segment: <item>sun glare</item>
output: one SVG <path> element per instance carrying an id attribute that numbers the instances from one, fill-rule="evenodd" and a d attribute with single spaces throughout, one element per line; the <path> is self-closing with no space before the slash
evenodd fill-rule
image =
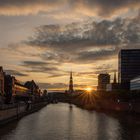
<path id="1" fill-rule="evenodd" d="M 92 88 L 90 87 L 88 87 L 84 89 L 88 92 L 91 92 L 92 90 Z"/>

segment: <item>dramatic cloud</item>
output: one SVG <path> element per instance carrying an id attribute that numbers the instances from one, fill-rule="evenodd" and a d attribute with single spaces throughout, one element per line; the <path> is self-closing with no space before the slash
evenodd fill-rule
<path id="1" fill-rule="evenodd" d="M 96 70 L 94 72 L 95 74 L 106 73 L 111 73 L 116 71 L 116 68 L 113 67 L 113 64 L 104 64 L 100 66 L 99 66 L 93 69 Z"/>
<path id="2" fill-rule="evenodd" d="M 112 0 L 85 0 L 87 1 L 83 0 L 75 1 L 73 0 L 73 2 L 76 6 L 77 9 L 82 11 L 86 14 L 88 15 L 92 15 L 92 13 L 96 12 L 98 15 L 103 16 L 107 16 L 112 15 L 116 13 L 120 13 L 120 11 L 124 11 L 129 9 L 130 8 L 139 8 L 140 6 L 140 1 L 138 0 L 114 0 L 116 1 Z"/>
<path id="3" fill-rule="evenodd" d="M 47 52 L 40 56 L 44 59 L 49 60 L 56 60 L 60 62 L 72 62 L 77 63 L 86 62 L 90 63 L 92 61 L 107 59 L 116 55 L 120 49 L 130 45 L 133 44 L 132 48 L 138 44 L 140 43 L 140 21 L 139 14 L 136 18 L 130 19 L 129 18 L 123 19 L 119 18 L 112 21 L 108 20 L 104 20 L 100 22 L 91 21 L 80 23 L 74 23 L 66 25 L 47 25 L 41 26 L 37 28 L 35 34 L 30 40 L 25 42 L 29 45 L 36 46 L 42 48 L 46 48 Z"/>
<path id="4" fill-rule="evenodd" d="M 9 74 L 15 76 L 28 76 L 28 74 L 25 74 L 15 70 L 3 70 L 7 73 L 5 74 Z"/>
<path id="5" fill-rule="evenodd" d="M 17 75 L 19 79 L 25 81 L 25 80 L 34 79 L 43 87 L 50 88 L 67 88 L 67 84 L 63 84 L 69 81 L 69 71 L 72 69 L 74 73 L 74 82 L 76 87 L 90 85 L 96 85 L 97 81 L 97 74 L 104 72 L 109 72 L 112 74 L 117 68 L 117 56 L 120 49 L 127 48 L 140 48 L 140 11 L 138 15 L 140 4 L 140 0 L 65 0 L 0 0 L 0 8 L 1 30 L 1 41 L 0 52 L 1 50 L 0 61 L 1 65 L 6 68 L 8 73 L 13 75 Z M 33 36 L 30 32 L 34 32 Z M 28 34 L 30 37 L 27 39 Z"/>
<path id="6" fill-rule="evenodd" d="M 40 12 L 49 12 L 47 13 L 53 12 L 51 13 L 57 12 L 58 14 L 58 15 L 65 11 L 66 14 L 71 13 L 69 12 L 70 10 L 73 14 L 81 13 L 81 15 L 94 16 L 92 15 L 105 16 L 109 16 L 114 14 L 119 13 L 123 11 L 127 11 L 129 9 L 138 9 L 140 6 L 140 1 L 138 0 L 114 0 L 116 1 L 108 0 L 28 0 L 23 1 L 21 0 L 0 0 L 0 14 L 3 15 L 19 15 L 36 14 Z"/>
<path id="7" fill-rule="evenodd" d="M 83 62 L 90 63 L 94 61 L 94 62 L 100 60 L 106 60 L 110 58 L 112 58 L 118 54 L 119 50 L 120 49 L 116 47 L 115 49 L 102 49 L 98 51 L 86 51 L 79 53 L 78 52 L 78 56 L 75 60 L 76 62 L 81 63 Z"/>
<path id="8" fill-rule="evenodd" d="M 138 19 L 139 15 L 137 18 L 133 19 L 123 19 L 119 18 L 113 21 L 105 20 L 104 20 L 100 22 L 91 22 L 91 21 L 83 23 L 74 23 L 63 26 L 61 25 L 47 25 L 41 26 L 36 29 L 35 36 L 31 39 L 29 43 L 32 45 L 36 45 L 50 47 L 58 47 L 58 49 L 64 46 L 63 50 L 70 50 L 72 45 L 76 48 L 75 46 L 82 45 L 82 46 L 101 45 L 119 45 L 123 43 L 139 43 L 140 41 L 140 33 L 139 35 L 140 27 L 140 19 Z M 132 35 L 129 34 L 131 33 Z"/>
<path id="9" fill-rule="evenodd" d="M 36 14 L 40 12 L 47 12 L 53 9 L 54 10 L 58 8 L 58 7 L 60 8 L 65 2 L 65 0 L 28 0 L 30 1 L 26 0 L 25 1 L 19 0 L 0 0 L 0 14 L 3 15 L 23 15 L 32 14 Z"/>
<path id="10" fill-rule="evenodd" d="M 24 60 L 23 65 L 28 66 L 40 66 L 49 65 L 51 63 L 48 63 L 40 61 L 25 61 Z"/>
<path id="11" fill-rule="evenodd" d="M 52 73 L 59 70 L 56 66 L 53 66 L 58 64 L 54 63 L 50 63 L 38 61 L 23 61 L 22 67 L 23 66 L 28 68 L 31 69 L 26 71 L 31 72 L 40 72 L 47 73 L 49 71 L 51 73 Z"/>
<path id="12" fill-rule="evenodd" d="M 57 71 L 57 73 L 53 73 L 49 76 L 46 77 L 49 78 L 56 78 L 64 76 L 68 76 L 68 73 L 66 72 L 65 71 L 62 75 L 61 73 Z M 59 73 L 59 74 L 58 75 L 58 73 Z"/>

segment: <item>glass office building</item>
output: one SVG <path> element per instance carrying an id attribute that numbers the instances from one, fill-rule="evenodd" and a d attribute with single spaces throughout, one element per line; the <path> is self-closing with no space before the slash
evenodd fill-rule
<path id="1" fill-rule="evenodd" d="M 140 49 L 128 49 L 126 50 L 121 50 L 119 54 L 119 67 L 118 71 L 119 69 L 118 73 L 119 77 L 118 76 L 119 82 L 120 84 L 121 82 L 121 84 L 126 86 L 128 89 L 130 86 L 130 80 L 131 80 L 136 77 L 140 75 Z"/>
<path id="2" fill-rule="evenodd" d="M 140 76 L 139 76 L 135 78 L 130 81 L 130 89 L 132 90 L 136 90 L 140 91 Z"/>

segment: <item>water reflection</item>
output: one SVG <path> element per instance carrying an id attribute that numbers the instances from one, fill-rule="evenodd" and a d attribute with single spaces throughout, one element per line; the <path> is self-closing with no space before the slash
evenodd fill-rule
<path id="1" fill-rule="evenodd" d="M 99 112 L 91 111 L 84 110 L 74 106 L 71 110 L 71 107 L 70 109 L 68 104 L 64 104 L 60 103 L 60 104 L 53 105 L 49 105 L 38 112 L 35 113 L 27 116 L 21 119 L 20 121 L 9 124 L 7 126 L 0 128 L 0 139 L 3 140 L 136 140 L 140 139 L 140 129 L 139 118 L 137 117 L 126 116 L 125 114 L 107 114 Z"/>

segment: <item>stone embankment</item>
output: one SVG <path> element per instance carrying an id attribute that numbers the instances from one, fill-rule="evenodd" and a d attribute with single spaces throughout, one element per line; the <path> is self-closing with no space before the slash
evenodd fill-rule
<path id="1" fill-rule="evenodd" d="M 1 125 L 5 124 L 14 120 L 20 119 L 22 117 L 26 115 L 34 112 L 37 111 L 43 107 L 47 105 L 47 102 L 40 102 L 38 103 L 34 103 L 30 104 L 20 103 L 13 105 L 4 105 L 0 107 L 0 125 Z"/>

